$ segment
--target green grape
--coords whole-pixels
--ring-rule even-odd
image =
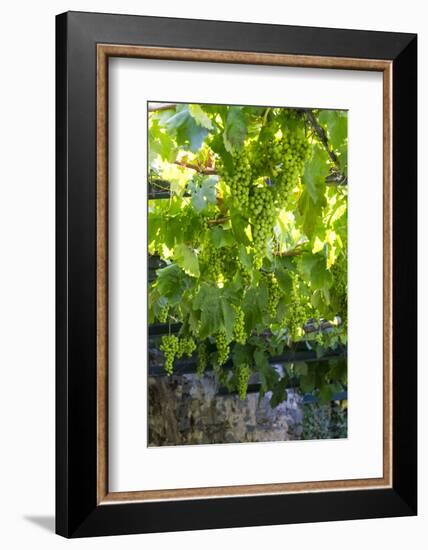
[[[160,346],[160,350],[164,352],[165,358],[164,369],[169,377],[173,372],[173,364],[174,360],[177,355],[179,348],[179,343],[178,338],[174,335],[163,335]]]
[[[237,367],[235,372],[236,380],[236,384],[238,392],[239,397],[242,401],[246,398],[249,380],[251,375],[251,371],[247,364],[242,364]]]
[[[266,244],[273,233],[273,229],[276,219],[276,211],[274,207],[273,195],[271,189],[266,185],[262,187],[256,187],[250,196],[249,211],[252,223],[252,232],[253,240],[257,257],[264,257],[266,253]]]
[[[262,142],[256,149],[253,145],[253,172],[259,176],[272,178],[273,186],[272,186],[275,204],[281,207],[286,206],[289,201],[292,190],[303,173],[305,163],[308,159],[310,155],[310,144],[305,137],[302,131],[283,131],[282,136]]]
[[[273,274],[269,274],[268,279],[268,284],[269,296],[268,307],[269,313],[272,318],[276,318],[277,315],[278,305],[281,296],[281,292],[277,280]]]
[[[244,150],[241,152],[237,152],[233,154],[234,169],[233,174],[229,174],[226,170],[222,170],[222,175],[229,186],[235,203],[241,210],[245,210],[248,205],[248,198],[250,186],[251,186],[252,178],[251,164]]]
[[[179,338],[178,343],[177,357],[180,358],[184,356],[182,355],[186,355],[187,357],[191,357],[192,353],[195,351],[196,347],[195,340],[191,337],[182,337],[184,338]]]
[[[209,229],[209,227],[208,218],[204,216],[201,219],[202,230],[205,231]]]
[[[212,281],[217,281],[222,274],[224,269],[225,252],[221,248],[219,249],[215,248],[211,243],[207,243],[204,248],[201,254],[200,259],[206,266],[206,274],[208,278],[214,280]]]
[[[233,306],[235,314],[235,319],[233,331],[233,336],[235,341],[240,344],[245,344],[247,337],[245,330],[245,316],[244,312],[240,306]]]
[[[278,131],[278,125],[274,119],[264,121],[263,136],[249,142],[241,152],[233,153],[234,168],[233,173],[229,174],[220,161],[218,164],[221,175],[228,184],[235,205],[243,216],[250,222],[255,254],[255,266],[259,270],[268,251],[267,246],[273,235],[273,231],[277,218],[278,208],[283,208],[287,206],[292,198],[292,192],[303,173],[305,163],[311,153],[311,146],[305,136],[301,126],[293,124],[293,129]],[[289,119],[298,119],[302,115],[290,110]],[[214,256],[211,262],[213,274],[217,276],[216,265],[216,260]],[[260,185],[262,179],[264,185]]]
[[[159,312],[157,317],[160,323],[166,323],[168,319],[169,310],[169,306],[167,305],[163,307],[162,307]]]
[[[302,337],[304,332],[303,328],[308,318],[306,309],[302,301],[302,297],[299,293],[299,291],[296,277],[293,278],[292,295],[291,301],[288,308],[286,321],[288,330],[291,338],[294,341],[298,340]]]
[[[321,330],[319,330],[315,336],[314,341],[315,339],[315,342],[324,347],[325,347],[325,339],[323,334]]]
[[[208,362],[208,355],[207,346],[205,342],[201,342],[198,346],[197,359],[197,374],[202,375],[204,372],[207,366]]]
[[[252,278],[250,272],[243,266],[239,262],[238,270],[244,287],[247,287],[251,285]]]
[[[218,357],[217,356],[218,365],[221,366],[225,364],[229,356],[229,345],[227,341],[225,333],[222,331],[216,334],[216,345],[217,349]]]
[[[254,259],[254,265],[257,270],[259,270],[262,268],[263,262],[263,257],[259,255],[256,255]]]

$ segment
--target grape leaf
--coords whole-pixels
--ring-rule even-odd
[[[222,311],[223,319],[223,325],[227,340],[230,341],[233,339],[233,331],[235,320],[235,313],[233,308],[229,301],[222,295],[220,301]]]
[[[200,277],[199,263],[198,258],[195,251],[187,245],[180,243],[174,249],[174,259],[178,265],[182,268],[185,273],[193,277]]]
[[[177,145],[195,152],[199,150],[208,133],[208,129],[199,125],[192,116],[189,111],[188,106],[180,106],[180,110],[166,121],[165,126],[171,131],[175,131]]]
[[[318,262],[318,257],[323,255],[317,255],[305,252],[305,253],[301,255],[299,263],[301,270],[306,281],[310,282],[311,278],[311,273],[313,266]]]
[[[268,298],[268,293],[267,288],[262,286],[262,287],[248,289],[245,295],[242,306],[245,315],[246,331],[249,333],[258,325],[262,323],[263,319],[263,312],[266,306]]]
[[[327,270],[325,259],[321,256],[319,256],[314,264],[311,269],[310,276],[310,281],[312,289],[317,289],[322,290],[330,288],[333,281],[331,274],[329,270]]]
[[[239,213],[235,208],[231,207],[230,210],[232,227],[236,241],[245,245],[250,243],[248,236],[246,232],[249,224],[248,219]]]
[[[170,133],[164,132],[159,125],[159,121],[155,119],[150,123],[149,136],[149,154],[151,162],[153,162],[159,154],[163,160],[167,162],[172,162],[175,160],[177,153],[177,148],[175,142]]]
[[[287,385],[288,381],[286,377],[282,377],[273,387],[272,394],[270,401],[270,404],[272,408],[276,407],[288,398],[287,389]]]
[[[281,290],[286,294],[292,293],[291,292],[292,288],[292,281],[290,276],[286,269],[279,267],[275,269],[275,275],[278,282],[278,284]]]
[[[223,294],[222,290],[216,287],[203,283],[193,302],[193,309],[201,311],[201,323],[199,333],[199,338],[205,338],[210,335],[214,335],[221,330],[224,330],[228,340],[231,340],[233,335],[234,313],[232,306]]]
[[[232,155],[226,150],[225,145],[223,139],[223,134],[218,133],[212,140],[210,144],[212,151],[217,154],[220,158],[228,174],[232,175],[234,171],[234,161]]]
[[[156,286],[160,294],[166,297],[172,306],[177,305],[181,301],[183,293],[189,286],[189,279],[185,273],[181,270],[179,266],[175,264],[172,264],[156,271],[157,275]]]
[[[326,127],[328,135],[328,139],[333,149],[338,150],[341,146],[347,137],[347,112],[338,110],[322,110],[318,117],[320,124]]]
[[[235,243],[232,231],[223,229],[223,227],[219,226],[214,226],[209,232],[210,238],[215,248],[230,247]]]
[[[279,376],[277,372],[274,367],[269,364],[266,357],[262,358],[263,352],[257,350],[254,355],[255,362],[260,376],[261,388],[260,392],[262,397],[265,392],[274,389],[278,381]]]
[[[252,353],[252,349],[249,345],[235,344],[233,348],[232,355],[233,365],[238,366],[244,364],[251,365],[253,361]]]
[[[229,108],[226,120],[226,126],[223,135],[223,139],[226,150],[230,153],[241,149],[245,140],[247,133],[247,129],[245,113],[242,109],[242,107],[233,106]]]
[[[199,125],[209,130],[213,129],[213,125],[211,120],[199,104],[190,104],[189,107],[189,111],[191,115]]]
[[[199,126],[189,114],[187,120],[177,130],[177,140],[183,147],[187,147],[191,152],[196,152],[200,149],[205,138],[208,132],[206,128]]]
[[[187,220],[180,215],[173,216],[165,216],[162,224],[160,224],[158,231],[157,240],[165,243],[169,249],[174,247],[175,243],[181,241],[183,236],[183,232],[187,224]]]
[[[300,222],[304,233],[310,240],[314,235],[317,226],[321,223],[322,213],[323,201],[316,203],[313,202],[307,189],[305,187],[300,197],[298,203],[298,211],[300,215]]]
[[[327,152],[319,146],[314,147],[311,159],[306,163],[303,178],[303,183],[314,205],[325,204],[325,196],[324,196],[326,184],[325,183],[325,179],[329,172],[329,168],[327,163],[328,157]]]
[[[203,179],[202,183],[192,180],[188,185],[188,189],[190,190],[192,198],[192,204],[197,212],[201,212],[205,210],[211,204],[216,204],[216,186],[218,179],[216,176],[211,176]]]
[[[238,255],[240,262],[248,271],[252,269],[253,265],[253,262],[252,255],[247,252],[246,248],[242,243],[239,248]]]
[[[185,122],[189,116],[189,113],[186,107],[185,109],[179,110],[165,122],[165,127],[169,130],[175,130],[185,123]]]

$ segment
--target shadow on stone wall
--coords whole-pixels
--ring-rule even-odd
[[[259,404],[259,393],[249,393],[244,401],[236,395],[217,395],[218,388],[214,375],[206,374],[201,378],[193,374],[168,377],[149,377],[149,446],[252,442],[271,441],[283,441],[301,439],[303,431],[303,408],[301,395],[289,389],[287,401],[272,409],[269,403],[270,394],[266,394]]]

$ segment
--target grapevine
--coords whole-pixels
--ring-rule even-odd
[[[179,335],[163,336],[159,349],[164,353],[164,371],[170,376],[174,369],[174,360],[195,355],[199,374],[204,373],[209,363],[220,383],[238,391],[241,398],[245,398],[250,372],[258,372],[263,379],[266,362],[300,342],[326,349],[347,340],[347,115],[345,111],[239,106],[177,104],[149,115],[149,178],[163,181],[161,190],[170,189],[168,200],[149,200],[148,252],[159,257],[149,288],[149,318],[151,323],[176,323],[181,325]],[[275,394],[276,383],[273,375],[269,379],[270,389],[276,396],[284,394],[282,386]],[[317,377],[317,384],[332,382],[327,375]],[[328,331],[320,330],[321,322],[330,326]],[[331,177],[339,172],[345,177],[341,180]],[[309,322],[316,328],[305,329]]]

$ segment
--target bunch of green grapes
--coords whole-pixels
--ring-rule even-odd
[[[240,364],[235,371],[236,385],[238,392],[239,397],[242,401],[246,398],[249,380],[251,375],[251,371],[247,364]]]
[[[273,229],[276,219],[276,212],[271,188],[266,185],[262,187],[256,187],[250,196],[249,209],[252,225],[252,232],[253,240],[257,255],[264,257],[266,249],[266,245],[269,239],[272,235]]]
[[[247,287],[251,285],[252,279],[251,274],[247,268],[242,262],[239,256],[236,259],[236,263],[235,270],[237,267],[237,270],[239,274],[244,287]]]
[[[179,349],[179,342],[178,338],[174,335],[163,335],[160,346],[160,350],[164,352],[165,358],[164,369],[169,377],[173,372],[173,364],[174,360],[178,353]]]
[[[203,249],[201,254],[200,259],[206,266],[206,273],[209,278],[215,281],[217,281],[223,271],[224,253],[221,248],[217,249],[211,243],[207,243]]]
[[[201,222],[201,227],[203,233],[209,229],[208,217],[204,216],[203,216],[200,218]]]
[[[166,323],[168,319],[169,310],[169,306],[167,305],[160,309],[157,316],[160,323]]]
[[[249,287],[251,284],[252,280],[250,272],[243,266],[239,262],[238,267],[238,271],[242,282],[244,287]]]
[[[233,337],[236,342],[243,345],[246,341],[247,337],[245,329],[245,316],[244,312],[240,306],[233,306],[235,314],[235,318],[233,330]]]
[[[276,278],[272,273],[267,276],[268,284],[268,290],[269,294],[268,303],[268,307],[269,313],[272,318],[276,318],[277,314],[278,305],[281,295],[281,291]]]
[[[311,145],[305,138],[303,132],[296,132],[292,133],[284,133],[281,139],[272,145],[275,149],[273,157],[276,164],[272,171],[272,176],[277,178],[275,187],[276,193],[276,201],[279,205],[283,205],[287,204],[292,190],[298,182],[304,171],[304,166],[310,155],[311,151]]]
[[[197,374],[202,375],[204,372],[207,366],[208,362],[208,355],[207,346],[205,342],[201,342],[198,346],[197,357]]]
[[[181,337],[183,338],[179,338],[178,345],[177,357],[180,358],[184,355],[188,356],[186,357],[191,357],[192,353],[195,351],[196,347],[195,340],[191,337]]]
[[[299,296],[299,289],[296,276],[293,280],[291,299],[288,307],[286,319],[286,325],[290,336],[293,341],[299,340],[304,335],[304,326],[308,318],[308,313],[302,301],[302,296]]]
[[[272,188],[274,192],[275,203],[281,206],[286,205],[291,194],[292,190],[297,183],[303,172],[305,162],[309,158],[311,150],[311,145],[305,137],[302,131],[283,131],[281,136],[266,140],[260,143],[255,141],[252,147],[252,161],[253,173],[259,177],[263,176],[272,179]]]
[[[220,169],[225,180],[228,184],[233,198],[236,205],[238,205],[241,210],[245,210],[248,205],[249,197],[249,192],[252,181],[252,176],[251,163],[245,150],[233,153],[234,170],[232,175],[221,167]]]
[[[229,345],[224,331],[221,331],[216,334],[216,344],[218,357],[217,358],[218,365],[221,366],[225,364],[229,356]]]

